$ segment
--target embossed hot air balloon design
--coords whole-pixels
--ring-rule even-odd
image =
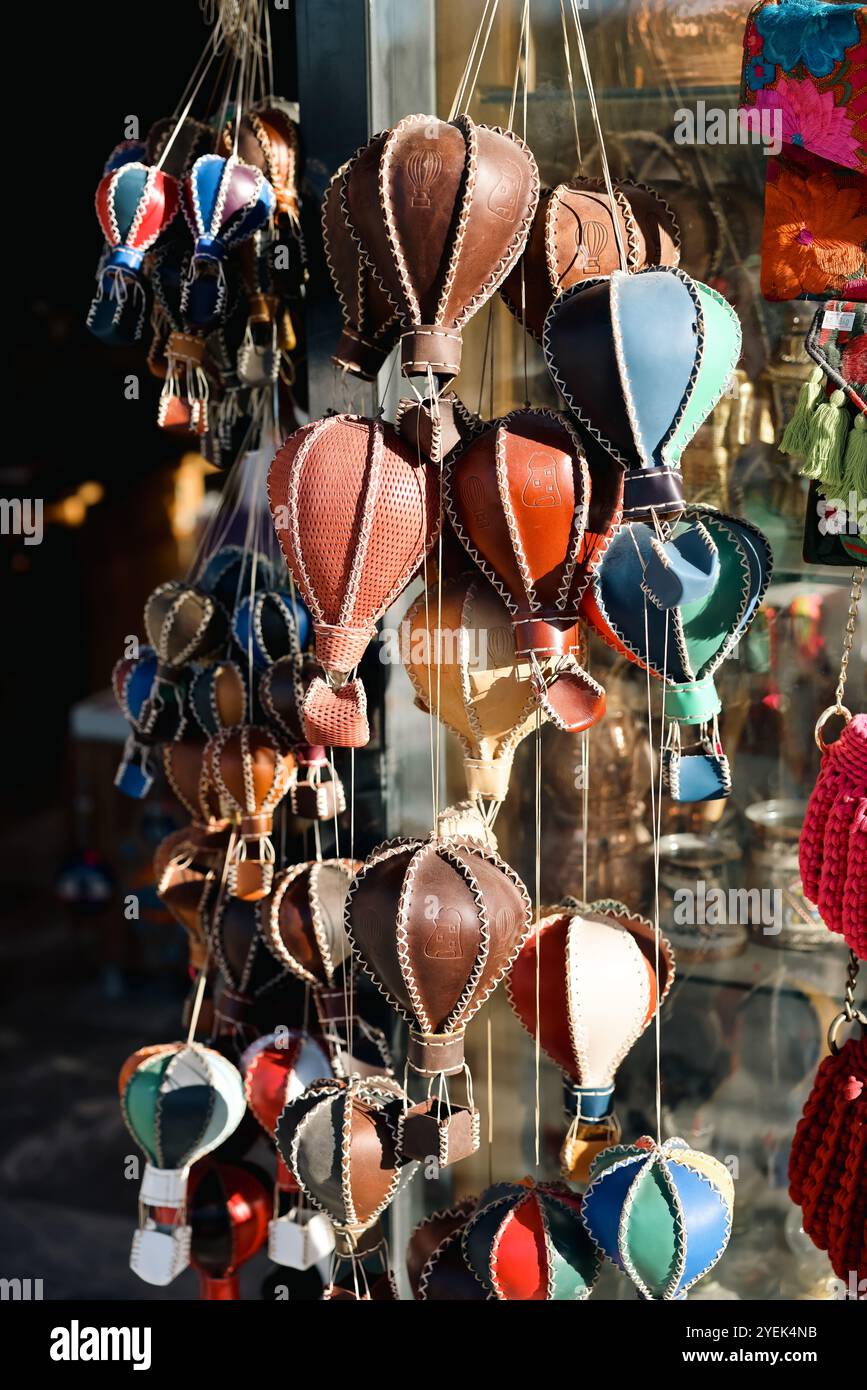
[[[538,342],[542,342],[546,315],[559,295],[591,277],[608,275],[617,270],[637,271],[650,266],[678,265],[681,240],[672,210],[650,187],[627,180],[614,182],[614,213],[603,179],[580,177],[551,189],[543,189],[523,255],[503,282],[500,292],[509,309]],[[625,263],[621,259],[614,218],[619,226]]]
[[[449,123],[427,115],[410,115],[389,131],[374,137],[354,158],[347,175],[345,200],[349,226],[386,293],[398,307],[402,322],[401,362],[404,375],[425,375],[430,371],[439,380],[454,378],[461,366],[461,329],[495,291],[523,249],[538,198],[538,170],[529,148],[512,133],[476,124],[464,114]]]

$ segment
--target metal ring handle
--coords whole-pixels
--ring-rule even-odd
[[[849,709],[842,705],[836,704],[826,708],[820,715],[816,723],[814,733],[815,742],[823,755],[832,746],[826,743],[822,737],[822,730],[829,719],[834,715],[838,715],[844,718],[847,725],[853,717]]]
[[[845,1024],[858,1023],[863,1030],[867,1030],[867,1016],[861,1009],[856,1009],[850,1015],[845,1009],[838,1013],[831,1022],[828,1029],[827,1042],[830,1053],[835,1056],[839,1054],[840,1048],[837,1042],[837,1038],[840,1030]]]

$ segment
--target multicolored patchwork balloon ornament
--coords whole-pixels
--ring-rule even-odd
[[[276,206],[275,194],[261,170],[243,162],[233,155],[225,159],[215,154],[204,154],[196,160],[182,184],[182,204],[185,217],[195,241],[194,252],[182,293],[181,308],[191,325],[210,328],[220,317],[225,307],[227,294],[225,262],[228,251],[248,239],[273,216]]]
[[[133,160],[109,170],[101,180],[96,193],[96,213],[106,241],[106,253],[98,269],[98,289],[87,316],[87,325],[96,336],[110,344],[128,344],[140,338],[145,318],[147,302],[142,277],[145,254],[175,217],[179,203],[178,181],[161,170]]]
[[[561,1183],[536,1184],[528,1178],[520,1183],[498,1183],[483,1193],[462,1231],[463,1257],[485,1290],[500,1301],[582,1301],[588,1298],[597,1279],[601,1261],[593,1242],[581,1221],[582,1198]]]
[[[719,1160],[689,1148],[681,1138],[670,1138],[660,1145],[645,1136],[634,1144],[613,1146],[597,1155],[591,1168],[590,1183],[583,1197],[582,1220],[600,1250],[629,1276],[644,1299],[668,1301],[685,1298],[688,1290],[716,1264],[727,1246],[731,1230],[734,1190],[730,1172]]]

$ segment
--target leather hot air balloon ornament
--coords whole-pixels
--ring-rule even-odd
[[[157,425],[174,434],[200,436],[207,433],[211,425],[209,409],[214,377],[207,356],[207,343],[204,333],[191,328],[182,309],[183,287],[189,271],[190,253],[188,238],[180,228],[163,241],[151,254],[149,262],[154,305],[152,316],[153,338],[148,354],[148,365],[151,373],[163,380],[157,411]]]
[[[193,1166],[190,1176],[188,1204],[188,1218],[191,1230],[190,1262],[200,1276],[200,1299],[208,1301],[240,1300],[239,1270],[265,1243],[271,1207],[271,1192],[264,1173],[253,1164],[220,1162],[208,1159]]]
[[[198,573],[197,586],[204,592],[213,596],[230,614],[242,596],[253,591],[277,588],[277,578],[274,565],[269,557],[261,552],[238,545],[231,544],[222,546],[210,554]]]
[[[144,612],[144,622],[149,642],[156,653],[158,663],[154,689],[139,717],[143,732],[151,733],[150,724],[162,717],[164,706],[174,703],[183,709],[185,669],[190,662],[212,656],[225,641],[227,634],[227,615],[213,597],[196,586],[174,579],[158,586],[148,598]]]
[[[473,1104],[470,1073],[464,1059],[465,1027],[510,968],[529,928],[529,898],[522,882],[497,854],[477,841],[447,840],[433,836],[427,841],[396,840],[383,845],[365,861],[353,882],[346,901],[346,926],[356,958],[396,1009],[410,1024],[407,1064],[414,1073],[430,1078],[427,1098],[402,1115],[402,1142],[406,1155],[418,1158],[437,1153],[441,1167],[477,1149],[479,1141],[479,1115]],[[445,1078],[462,1072],[467,1080],[469,1105],[460,1108],[450,1102]]]
[[[256,903],[224,895],[211,906],[208,933],[210,952],[220,972],[219,988],[215,991],[214,1037],[232,1039],[238,1051],[264,1030],[262,1024],[281,1017],[280,1010],[286,1011],[293,999],[301,993],[263,942],[259,933]]]
[[[518,1183],[499,1183],[482,1194],[462,1233],[462,1247],[465,1260],[481,1284],[494,1298],[503,1301],[582,1301],[588,1298],[598,1277],[601,1259],[581,1220],[581,1198],[561,1183],[535,1184],[530,1178]]]
[[[221,661],[206,665],[200,665],[190,680],[188,698],[190,714],[206,738],[216,733],[219,729],[243,724],[248,716],[248,692],[244,676],[238,664],[233,661]]]
[[[288,591],[276,590],[260,590],[251,595],[245,595],[235,608],[232,620],[232,633],[241,653],[251,657],[255,668],[260,671],[280,658],[299,654],[307,640],[310,622],[308,613],[298,598]]]
[[[279,872],[270,895],[258,906],[261,936],[282,966],[311,989],[317,1018],[336,1073],[383,1074],[391,1071],[391,1057],[384,1035],[361,1019],[355,1011],[356,995],[351,970],[351,951],[344,920],[346,898],[357,864],[350,860],[326,859],[297,864]]]
[[[375,625],[406,586],[437,537],[439,522],[438,488],[433,469],[422,462],[384,421],[337,415],[304,427],[288,439],[273,460],[268,480],[269,503],[278,539],[298,590],[313,620],[316,655],[325,672],[325,680],[316,677],[309,687],[303,704],[307,741],[314,745],[359,747],[369,740],[365,692],[359,680],[351,677],[375,632]]]
[[[452,379],[460,370],[463,326],[496,290],[522,251],[538,199],[538,171],[531,151],[514,133],[476,124],[465,114],[448,123],[427,115],[409,115],[389,132],[374,137],[352,162],[346,178],[345,199],[350,225],[386,293],[398,306],[402,318],[401,361],[403,374]]]
[[[628,1275],[644,1299],[666,1301],[684,1299],[689,1289],[717,1263],[726,1248],[731,1231],[734,1189],[730,1171],[717,1159],[689,1148],[681,1138],[671,1138],[660,1145],[645,1136],[632,1145],[618,1145],[602,1151],[593,1161],[590,1184],[583,1197],[582,1219],[601,1252]]]
[[[181,308],[191,324],[206,328],[216,323],[225,308],[227,289],[225,261],[228,252],[250,237],[270,219],[277,207],[274,192],[261,170],[244,163],[233,155],[226,158],[207,153],[196,160],[182,185],[182,203],[184,214],[195,242],[189,273],[183,288]]]
[[[670,722],[663,759],[664,785],[675,800],[686,802],[726,797],[731,789],[731,778],[716,722],[721,706],[713,675],[747,631],[758,609],[772,573],[773,559],[767,539],[750,523],[706,507],[683,505],[677,520],[625,523],[615,537],[582,600],[582,614],[607,643],[664,682],[664,715]],[[684,547],[672,568],[686,559],[673,587],[687,598],[684,576],[691,583],[698,568],[713,584],[705,593],[703,579],[692,591],[699,595],[672,608],[662,607],[663,585],[653,566],[660,561],[660,544],[670,556],[694,531],[692,554]],[[681,726],[697,729],[694,743],[684,749],[681,744]],[[699,550],[709,557],[698,565],[690,564]]]
[[[304,1031],[282,1029],[257,1040],[242,1054],[241,1067],[248,1106],[272,1142],[276,1141],[277,1124],[287,1104],[301,1096],[308,1086],[331,1078],[333,1074],[330,1062],[319,1043]],[[298,1196],[298,1184],[278,1152],[274,1211],[268,1225],[268,1255],[276,1263],[292,1269],[307,1269],[334,1250],[334,1237],[330,1224],[323,1214],[305,1206]],[[288,1210],[277,1212],[282,1193],[284,1202],[288,1193]]]
[[[741,326],[733,307],[715,290],[674,267],[650,267],[631,274],[620,271],[576,285],[554,302],[545,320],[543,345],[548,368],[570,411],[626,470],[623,503],[625,519],[680,510],[683,498],[680,461],[685,446],[721,398],[741,353]]]
[[[534,663],[540,705],[557,727],[574,732],[591,727],[604,713],[604,689],[577,665],[573,654],[580,644],[578,604],[609,543],[620,516],[621,470],[609,463],[600,467],[595,455],[587,457],[575,430],[565,417],[552,411],[522,409],[503,418],[447,462],[445,470],[446,506],[459,539],[507,604],[514,630],[516,655]],[[544,658],[549,664],[544,673],[539,662]]]
[[[576,284],[620,270],[632,272],[652,265],[678,266],[680,255],[680,235],[672,209],[650,186],[628,180],[613,183],[614,201],[627,263],[622,266],[613,221],[611,201],[603,179],[579,177],[550,189],[543,189],[523,255],[501,286],[500,293],[508,308],[537,341],[542,343],[545,317],[556,298]]]
[[[208,956],[207,933],[207,912],[214,880],[221,870],[227,847],[228,835],[226,831],[211,831],[195,826],[188,826],[172,833],[160,843],[154,857],[154,874],[157,894],[172,916],[187,932],[189,944],[189,962],[191,973],[206,968]]]
[[[261,169],[274,192],[277,214],[286,217],[296,228],[299,222],[298,166],[299,152],[298,126],[280,102],[266,99],[242,116],[238,133],[238,155],[243,162]],[[235,121],[230,121],[222,133],[222,150],[227,156],[232,154],[235,134]]]
[[[87,325],[95,335],[110,344],[127,344],[140,339],[146,312],[146,298],[142,277],[145,254],[174,218],[178,208],[179,192],[176,180],[162,170],[137,162],[129,162],[106,173],[99,184],[96,195],[96,211],[107,245],[107,252],[100,264],[97,292],[87,316]]]
[[[314,1084],[298,1098],[288,1103],[277,1123],[277,1148],[308,1200],[329,1218],[334,1229],[337,1261],[347,1261],[357,1287],[369,1287],[364,1262],[379,1255],[387,1272],[388,1258],[379,1217],[414,1174],[418,1164],[407,1162],[401,1149],[398,1122],[406,1098],[397,1083],[384,1077],[355,1078],[335,1079]],[[331,1283],[337,1287],[339,1280],[335,1269]]]
[[[136,656],[123,657],[116,663],[112,673],[112,686],[115,698],[131,729],[115,777],[115,786],[126,795],[138,800],[145,798],[153,785],[154,775],[152,749],[154,744],[183,737],[187,721],[179,687],[173,683],[164,687],[165,697],[155,706],[152,696],[157,683],[158,662],[156,652],[150,646],[141,646]]]
[[[318,673],[318,664],[312,654],[304,652],[278,658],[262,672],[259,685],[259,698],[267,720],[278,736],[294,747],[297,769],[290,782],[288,798],[293,815],[303,820],[314,821],[332,821],[346,810],[346,798],[342,781],[329,761],[324,747],[306,743],[303,708],[307,688]]]
[[[332,177],[323,199],[322,210],[323,247],[331,277],[341,307],[343,329],[332,359],[338,367],[366,381],[374,381],[400,334],[401,324],[397,308],[374,275],[366,255],[351,234],[345,201],[347,177],[352,161],[347,161]]]
[[[209,740],[205,755],[206,771],[220,798],[221,804],[236,825],[238,837],[228,868],[227,887],[231,895],[255,902],[270,891],[275,857],[271,836],[274,810],[286,793],[294,766],[292,755],[283,752],[274,736],[265,728],[244,725],[220,731]]]
[[[489,816],[506,797],[515,747],[536,727],[539,704],[536,670],[526,656],[522,662],[515,654],[515,635],[507,609],[491,585],[477,572],[433,586],[409,610],[402,626],[402,655],[419,707],[438,718],[460,738],[464,754],[464,770],[469,794]],[[543,675],[553,669],[553,663],[543,657],[537,664]]]
[[[669,941],[659,935],[658,969],[653,925],[618,903],[604,900],[585,905],[576,904],[546,915],[531,930],[507,978],[506,989],[514,1012],[531,1037],[539,1036],[540,1046],[563,1071],[565,1107],[571,1125],[561,1151],[562,1175],[573,1181],[586,1181],[590,1161],[599,1150],[620,1139],[620,1128],[612,1107],[616,1072],[630,1049],[650,1023],[674,980],[674,957]],[[537,1010],[537,973],[540,1000]]]
[[[451,1208],[433,1213],[422,1220],[415,1228],[408,1243],[406,1255],[407,1270],[414,1298],[418,1301],[485,1301],[493,1298],[465,1261],[462,1248],[463,1233],[476,1207],[477,1199],[470,1196]]]
[[[128,1129],[145,1154],[146,1162],[139,1197],[140,1225],[133,1238],[130,1266],[146,1282],[162,1285],[169,1283],[189,1264],[190,1228],[186,1219],[187,1181],[191,1164],[213,1150],[235,1131],[246,1109],[239,1071],[215,1050],[197,1044],[180,1042],[148,1048],[132,1055],[120,1072],[119,1087],[121,1110]],[[171,1228],[143,1214],[147,1208],[170,1208],[178,1215]]]
[[[222,812],[217,792],[209,780],[204,758],[206,743],[187,739],[165,745],[162,750],[164,775],[170,789],[180,804],[189,815],[194,827],[216,832],[225,830],[228,821]]]

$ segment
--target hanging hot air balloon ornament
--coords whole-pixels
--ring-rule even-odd
[[[347,161],[332,177],[323,199],[322,212],[323,247],[332,281],[340,303],[343,322],[343,330],[332,359],[338,367],[366,381],[374,381],[400,334],[401,324],[397,308],[375,277],[366,256],[352,236],[345,202],[347,177],[352,161]]]
[[[219,1162],[207,1159],[191,1168],[187,1215],[191,1231],[190,1263],[200,1276],[200,1299],[208,1301],[232,1301],[240,1299],[239,1272],[241,1266],[251,1260],[265,1243],[271,1206],[271,1192],[264,1173],[253,1164]]]
[[[262,670],[282,657],[298,655],[306,644],[310,622],[309,615],[300,600],[292,592],[280,590],[259,590],[251,595],[245,595],[236,606],[232,620],[232,633],[240,651],[245,657],[249,655],[256,670]]]
[[[271,894],[259,904],[258,913],[261,936],[283,967],[312,989],[314,1009],[336,1074],[382,1075],[391,1072],[392,1062],[385,1036],[356,1014],[357,993],[351,972],[351,949],[346,933],[344,916],[347,892],[358,864],[346,859],[313,860],[289,867],[277,874]]]
[[[259,168],[266,177],[274,192],[277,212],[297,227],[299,220],[299,200],[297,175],[299,156],[299,140],[298,127],[281,100],[267,98],[242,115],[238,132],[238,156],[247,164]],[[222,133],[221,141],[223,154],[232,155],[235,139],[235,119],[229,121]]]
[[[406,1098],[397,1083],[384,1077],[354,1077],[317,1082],[286,1106],[277,1123],[277,1148],[306,1198],[330,1219],[335,1235],[336,1261],[348,1263],[356,1290],[365,1289],[365,1297],[370,1297],[366,1262],[379,1255],[387,1272],[388,1256],[379,1217],[413,1176],[418,1165],[407,1161],[400,1144],[399,1120]],[[338,1269],[334,1269],[331,1284],[338,1285]]]
[[[621,470],[585,451],[575,429],[565,417],[549,410],[521,409],[498,421],[461,452],[449,458],[444,471],[446,506],[459,539],[504,600],[512,619],[516,654],[533,662],[540,706],[559,728],[575,732],[591,727],[604,713],[604,689],[575,662],[574,655],[580,647],[579,602],[608,547],[620,517],[622,482]]]
[[[116,700],[131,728],[115,778],[115,786],[126,795],[136,799],[144,799],[152,787],[155,773],[153,758],[153,746],[184,737],[187,725],[185,673],[180,672],[176,680],[165,682],[158,678],[159,665],[157,655],[151,646],[142,645],[135,656],[122,657],[112,671],[112,686]]]
[[[414,1298],[418,1301],[485,1301],[494,1298],[465,1261],[462,1248],[463,1233],[476,1208],[477,1199],[470,1196],[451,1208],[433,1213],[422,1220],[415,1228],[408,1243],[406,1255],[407,1270]]]
[[[219,729],[243,724],[249,715],[249,703],[247,685],[240,666],[234,661],[227,660],[199,666],[195,669],[190,681],[188,695],[189,708],[193,721],[207,738],[216,733]]]
[[[217,792],[222,806],[237,828],[238,840],[230,860],[227,877],[228,893],[248,901],[256,901],[270,892],[275,855],[270,837],[273,826],[273,813],[287,791],[294,766],[292,755],[283,751],[271,732],[262,727],[243,725],[221,730],[210,739],[205,752],[206,773]]]
[[[206,967],[208,959],[207,929],[208,911],[215,877],[221,870],[227,847],[228,835],[225,831],[212,832],[193,825],[173,832],[160,843],[154,857],[154,874],[157,895],[176,921],[184,928],[188,935],[190,971],[194,974]]]
[[[680,235],[672,209],[651,187],[628,180],[613,183],[615,213],[603,179],[580,177],[541,191],[535,216],[522,257],[501,285],[500,295],[516,318],[540,344],[543,339],[545,317],[557,297],[579,283],[620,270],[633,272],[649,266],[677,266],[680,258]],[[614,222],[616,216],[626,260],[622,265]]]
[[[528,146],[511,132],[476,124],[465,114],[448,123],[427,115],[409,115],[387,133],[375,136],[351,163],[346,179],[345,202],[351,229],[385,291],[399,309],[402,321],[401,363],[404,376],[433,376],[439,384],[456,376],[461,364],[462,328],[496,290],[522,251],[538,199],[538,169]]]
[[[460,738],[464,754],[464,769],[469,795],[478,804],[485,821],[490,823],[507,793],[515,747],[536,728],[539,699],[536,669],[526,657],[522,662],[515,653],[515,635],[507,609],[491,585],[477,571],[432,587],[411,606],[401,627],[401,652],[419,707],[438,718]],[[555,668],[544,656],[538,664],[543,674]]]
[[[287,1104],[299,1098],[308,1087],[333,1077],[331,1063],[319,1043],[305,1031],[283,1029],[258,1039],[240,1057],[248,1106],[272,1142],[276,1142],[277,1124]],[[268,1255],[276,1264],[295,1269],[308,1269],[334,1249],[334,1235],[327,1217],[306,1205],[298,1193],[298,1185],[278,1150],[274,1209],[268,1227]],[[282,1195],[289,1209],[279,1211]]]
[[[144,623],[148,638],[158,660],[154,686],[138,716],[142,733],[152,734],[164,714],[165,707],[175,705],[182,711],[185,705],[188,663],[214,655],[227,637],[227,615],[215,600],[196,586],[174,579],[158,586],[148,598],[144,612]]]
[[[223,894],[210,907],[208,927],[209,951],[219,970],[219,980],[215,991],[214,1038],[231,1040],[235,1051],[239,1052],[261,1033],[271,1028],[297,1004],[302,992],[263,943],[259,932],[256,903]]]
[[[601,1252],[628,1275],[644,1299],[655,1301],[683,1300],[689,1289],[719,1261],[729,1241],[735,1192],[728,1167],[712,1156],[690,1149],[681,1138],[671,1138],[660,1144],[645,1136],[633,1144],[608,1147],[595,1157],[582,1207],[582,1220]]]
[[[217,793],[209,779],[205,762],[206,743],[192,739],[185,739],[164,745],[162,750],[163,770],[167,784],[182,807],[190,816],[193,827],[217,834],[223,833],[227,828],[228,822],[222,811]]]
[[[485,428],[485,422],[477,415],[470,411],[453,391],[444,391],[433,396],[413,398],[401,396],[395,415],[395,426],[399,433],[418,454],[434,463],[440,463],[454,450],[466,445]]]
[[[97,292],[88,312],[87,325],[96,336],[113,345],[128,344],[141,338],[147,303],[142,276],[145,254],[173,219],[178,209],[179,193],[176,180],[160,169],[138,162],[127,162],[106,173],[99,184],[96,195],[96,212],[107,244],[108,255],[101,261]]]
[[[214,154],[204,154],[195,161],[182,186],[182,207],[195,243],[189,274],[184,284],[181,306],[190,323],[206,329],[218,321],[225,307],[227,289],[225,265],[227,253],[263,227],[275,211],[276,201],[273,189],[259,169],[244,163],[234,155],[224,158]]]
[[[269,503],[277,536],[296,585],[313,620],[316,655],[326,674],[310,684],[303,704],[307,741],[313,745],[359,747],[369,740],[365,691],[353,674],[375,632],[375,625],[403,590],[434,543],[439,529],[439,501],[434,469],[421,462],[388,424],[355,416],[336,416],[322,419],[295,432],[280,449],[271,466],[268,483]]]
[[[529,929],[529,898],[522,882],[497,854],[478,841],[447,840],[434,835],[427,841],[396,840],[382,845],[361,865],[346,900],[346,929],[358,961],[409,1025],[408,1067],[430,1081],[426,1100],[408,1107],[401,1120],[403,1151],[411,1158],[437,1154],[442,1167],[476,1150],[479,1142],[479,1115],[473,1104],[471,1075],[463,1057],[466,1025],[509,970]],[[463,1072],[467,1082],[468,1106],[457,1106],[450,1101],[446,1078]]]
[[[464,1258],[484,1289],[500,1301],[582,1301],[588,1298],[598,1277],[601,1259],[581,1220],[581,1198],[561,1183],[536,1184],[529,1178],[519,1183],[499,1183],[482,1193],[461,1237]]]
[[[706,507],[684,504],[676,519],[626,522],[614,538],[582,599],[582,614],[608,644],[664,682],[664,716],[670,722],[663,762],[664,784],[674,799],[685,802],[725,797],[732,782],[715,721],[722,707],[714,682],[715,673],[747,631],[759,607],[773,569],[773,557],[766,537],[750,523]],[[697,729],[694,744],[682,748],[681,726]],[[677,607],[666,606],[672,598],[681,600]]]
[[[721,398],[741,353],[741,326],[733,307],[715,290],[695,280],[678,268],[652,266],[631,274],[621,271],[576,285],[555,301],[545,319],[543,345],[549,371],[571,412],[626,470],[623,506],[625,519],[679,512],[683,501],[681,458],[685,446]]]
[[[346,810],[346,798],[343,784],[329,760],[324,747],[306,743],[303,706],[307,688],[317,675],[318,665],[312,654],[304,652],[278,658],[262,672],[259,684],[259,698],[267,721],[277,735],[293,748],[297,768],[290,781],[288,799],[293,816],[306,821],[332,821]]]
[[[128,1129],[147,1158],[139,1196],[140,1224],[133,1239],[130,1266],[146,1282],[163,1285],[175,1278],[189,1263],[191,1231],[186,1219],[187,1181],[191,1164],[216,1148],[237,1128],[246,1109],[239,1071],[218,1052],[199,1044],[178,1042],[145,1049],[133,1055],[121,1070],[119,1088],[122,1113]],[[176,1222],[169,1228],[144,1213],[147,1208],[168,1208],[177,1213]]]
[[[235,544],[229,544],[220,547],[209,555],[198,572],[196,582],[201,591],[211,595],[230,614],[243,596],[253,591],[277,588],[277,578],[274,565],[269,556],[259,551]]]
[[[674,980],[674,956],[669,941],[661,934],[657,950],[653,925],[616,902],[602,900],[586,905],[578,904],[546,914],[531,930],[505,982],[510,1004],[521,1024],[563,1072],[565,1108],[571,1124],[561,1152],[562,1175],[576,1182],[586,1181],[592,1156],[621,1137],[613,1106],[616,1071],[633,1045],[649,1025]]]

